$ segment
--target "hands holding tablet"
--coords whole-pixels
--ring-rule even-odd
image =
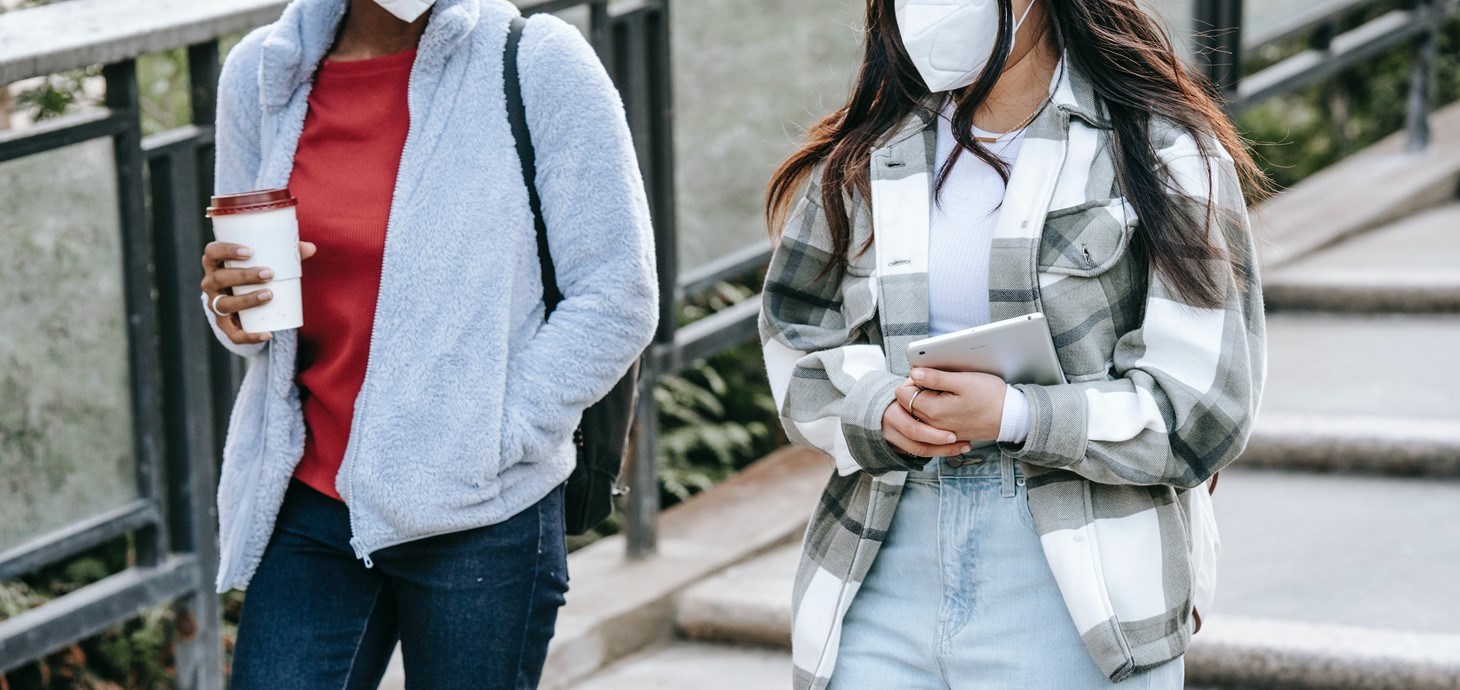
[[[897,390],[898,401],[912,414],[931,426],[953,432],[960,441],[986,441],[998,438],[1007,386],[1003,379],[992,374],[973,372],[953,372],[921,367],[913,369],[909,381]]]
[[[883,435],[890,444],[902,451],[918,457],[934,457],[958,455],[972,450],[968,442],[998,439],[1007,385],[1004,380],[991,374],[952,372],[920,367],[913,370],[911,378],[896,390],[897,403],[889,406],[883,417]]]

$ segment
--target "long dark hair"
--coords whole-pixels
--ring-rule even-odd
[[[1087,77],[1110,122],[1119,185],[1142,221],[1132,247],[1183,300],[1197,307],[1218,307],[1226,301],[1235,246],[1209,229],[1216,212],[1211,200],[1204,218],[1183,212],[1170,194],[1151,135],[1154,118],[1170,121],[1194,136],[1203,154],[1213,155],[1212,140],[1232,155],[1243,186],[1254,199],[1268,189],[1266,179],[1217,100],[1209,79],[1186,70],[1165,31],[1135,0],[1031,0],[1043,3],[1045,21],[1071,66]],[[805,145],[780,166],[767,188],[766,222],[777,237],[801,188],[821,165],[820,201],[831,231],[836,262],[826,268],[839,273],[847,263],[851,240],[846,194],[870,199],[869,156],[879,141],[924,105],[930,94],[902,44],[895,17],[895,0],[868,0],[863,63],[847,104],[807,129]],[[1007,176],[1007,166],[974,138],[973,118],[1005,70],[1012,50],[1013,0],[1000,0],[999,39],[989,63],[976,82],[959,94],[952,127],[960,146],[938,176],[939,189],[958,154],[972,153]]]

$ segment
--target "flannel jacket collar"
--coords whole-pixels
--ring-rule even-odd
[[[937,117],[944,95],[937,94],[930,98],[883,144],[873,150],[870,159],[874,191],[870,209],[873,220],[882,334],[890,371],[905,376],[910,368],[905,351],[906,344],[928,336],[927,273],[928,214],[936,168]],[[1090,81],[1065,59],[1057,69],[1048,105],[1026,128],[1026,140],[1011,178],[996,234],[1000,237],[1024,237],[1032,241],[999,249],[991,278],[992,317],[997,321],[1042,310],[1036,265],[1038,240],[1055,186],[1061,183],[1072,119],[1096,129],[1110,128]],[[845,473],[857,469],[849,465],[841,468]]]
[[[1071,67],[1067,57],[1058,66],[1056,74],[1056,84],[1049,103],[1045,110],[1036,121],[1043,119],[1052,111],[1076,118],[1097,129],[1109,129],[1111,125],[1088,77]],[[941,93],[928,96],[903,123],[892,131],[874,151],[881,151],[890,149],[912,138],[935,128],[939,111],[947,96]]]

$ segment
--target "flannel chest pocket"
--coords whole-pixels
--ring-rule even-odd
[[[1048,213],[1039,248],[1038,265],[1041,301],[1066,375],[1071,382],[1099,380],[1109,376],[1117,336],[1134,327],[1140,311],[1144,281],[1129,251],[1132,234],[1138,222],[1135,210],[1123,196],[1110,199],[1096,200]]]
[[[1039,268],[1041,273],[1087,277],[1095,276],[1109,269],[1124,256],[1136,218],[1134,208],[1123,198],[1090,201],[1070,208],[1052,211],[1048,214],[1040,247]]]

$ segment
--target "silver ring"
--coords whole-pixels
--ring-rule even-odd
[[[209,309],[215,316],[221,318],[229,316],[229,314],[226,314],[220,311],[218,307],[218,300],[229,295],[219,292],[209,303]]]
[[[922,421],[917,415],[914,407],[916,399],[921,393],[926,391],[926,389],[920,387],[918,391],[913,395],[909,402],[908,409],[910,416],[919,421]]]

